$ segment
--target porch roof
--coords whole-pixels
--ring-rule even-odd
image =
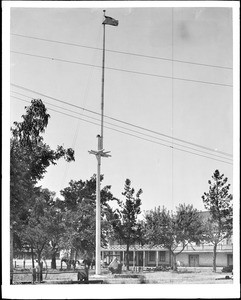
[[[131,245],[129,248],[130,251],[150,251],[155,250],[166,251],[167,249],[159,245],[152,246],[148,245]],[[106,248],[101,248],[101,251],[126,251],[126,245],[111,245]]]
[[[131,245],[129,248],[130,251],[168,251],[168,249],[160,245],[151,246],[149,245]],[[187,245],[183,251],[183,253],[188,252],[194,252],[192,251],[199,252],[213,252],[213,245],[202,244],[198,246],[196,245]],[[101,251],[126,251],[126,245],[109,245],[109,246],[105,248],[101,247]],[[233,250],[233,245],[231,244],[227,245],[223,245],[221,244],[217,246],[217,252],[232,252]],[[183,248],[179,246],[174,250],[174,252],[178,252]]]

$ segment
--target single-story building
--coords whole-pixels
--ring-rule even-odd
[[[130,266],[152,267],[171,264],[171,256],[169,250],[159,246],[150,247],[149,245],[136,245],[130,246],[129,253],[129,260]],[[177,260],[180,266],[193,267],[208,267],[212,266],[213,262],[213,245],[209,244],[202,244],[198,246],[196,245],[187,245],[183,251],[177,255]],[[111,262],[113,257],[117,257],[120,262],[124,264],[125,263],[126,249],[126,245],[111,244],[106,248],[101,248],[101,259],[108,264]],[[222,267],[229,266],[233,265],[233,243],[224,243],[217,245],[217,254],[216,261],[217,267]],[[179,247],[175,251],[177,254],[181,248]]]

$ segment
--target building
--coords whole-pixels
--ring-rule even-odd
[[[155,267],[165,265],[171,265],[171,256],[169,250],[162,247],[161,245],[159,246],[150,247],[149,245],[135,245],[130,247],[129,262],[130,266]],[[177,255],[177,261],[180,266],[191,267],[211,267],[213,264],[213,245],[210,243],[203,243],[199,245],[194,244],[192,245],[187,245],[181,253]],[[232,238],[221,241],[217,247],[216,266],[218,267],[233,266],[233,247]],[[126,250],[126,245],[120,245],[115,242],[111,242],[106,248],[101,248],[101,256],[103,261],[109,264],[115,255],[122,264],[125,260]],[[210,212],[200,212],[200,213],[204,219],[208,218]],[[181,249],[181,247],[177,247],[175,251],[177,254]]]
[[[171,265],[171,259],[170,252],[166,249],[160,246],[151,247],[147,245],[142,246],[140,245],[130,246],[130,254],[129,258],[130,262],[130,266],[153,267],[164,265]],[[198,246],[196,245],[187,245],[182,253],[178,254],[177,260],[181,266],[192,267],[211,267],[213,263],[213,245],[209,244],[202,244]],[[217,254],[216,261],[217,267],[222,267],[229,266],[233,265],[233,243],[223,243],[218,245],[217,250]],[[126,246],[114,244],[115,245],[110,245],[106,248],[101,248],[101,256],[102,260],[108,264],[111,262],[113,257],[117,257],[121,263],[124,263],[124,258],[126,254]],[[181,248],[180,247],[174,252],[179,252]]]

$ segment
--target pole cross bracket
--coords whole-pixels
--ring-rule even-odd
[[[111,155],[107,153],[110,153],[110,151],[104,151],[104,149],[100,149],[102,150],[96,150],[98,151],[93,150],[87,151],[90,153],[88,154],[93,154],[97,156],[106,157],[111,157]]]

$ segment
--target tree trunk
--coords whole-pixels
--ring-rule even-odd
[[[76,249],[75,254],[75,261],[79,260],[78,259],[78,249]]]
[[[172,253],[172,267],[173,271],[177,271],[177,264],[176,259],[176,255],[173,251]]]
[[[31,244],[31,252],[32,266],[33,270],[35,268],[34,259],[33,247]]]
[[[216,272],[216,263],[217,249],[217,245],[215,242],[213,250],[213,272]]]
[[[43,263],[41,261],[41,253],[38,253],[38,271],[37,278],[38,282],[41,282],[43,279],[42,273],[43,271]]]
[[[51,265],[51,269],[56,269],[56,254],[55,250],[52,254]]]
[[[48,268],[47,263],[45,257],[44,260],[46,271],[45,280],[47,278],[48,270]],[[43,266],[43,265],[42,264],[42,266]]]

